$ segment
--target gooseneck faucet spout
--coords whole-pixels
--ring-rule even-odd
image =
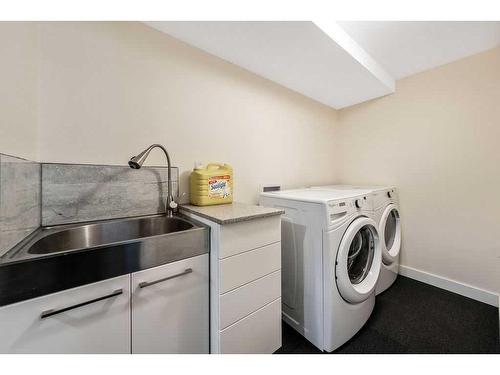
[[[167,190],[166,209],[166,213],[169,217],[173,216],[173,212],[177,209],[177,204],[174,199],[173,195],[171,173],[171,163],[169,155],[165,147],[159,144],[153,144],[143,151],[137,155],[132,157],[128,162],[129,166],[133,169],[140,169],[152,150],[155,148],[160,148],[164,153],[166,157],[167,161]]]

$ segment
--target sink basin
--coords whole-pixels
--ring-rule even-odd
[[[131,240],[162,235],[191,229],[194,227],[191,223],[176,217],[156,216],[154,217],[148,217],[97,223],[78,226],[56,231],[45,236],[38,240],[29,247],[28,253],[33,254],[48,254],[58,252],[95,247],[108,244],[118,243]]]

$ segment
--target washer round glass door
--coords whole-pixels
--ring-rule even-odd
[[[399,254],[401,246],[401,228],[399,212],[396,205],[391,203],[385,209],[381,217],[379,227],[379,231],[381,239],[382,257],[384,264],[390,265],[395,261]]]
[[[381,249],[379,237],[375,221],[366,217],[359,217],[352,222],[346,230],[342,239],[337,253],[336,268],[336,279],[338,289],[341,295],[347,302],[354,303],[359,303],[367,299],[374,291],[380,270],[381,262]]]

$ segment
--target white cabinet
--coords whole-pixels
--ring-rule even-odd
[[[199,256],[145,270],[132,274],[132,353],[209,353],[209,290],[208,285],[209,275],[208,254]]]
[[[75,288],[6,306],[0,308],[0,353],[130,353],[130,274],[119,277]]]
[[[0,353],[187,353],[209,353],[209,255],[205,254],[172,263],[107,280],[0,307]]]
[[[249,220],[226,224],[221,224],[192,212],[186,212],[186,214],[210,226],[211,230],[210,279],[210,333],[210,348],[212,353],[272,353],[281,347],[281,215],[253,218]],[[208,211],[205,207],[204,212]]]

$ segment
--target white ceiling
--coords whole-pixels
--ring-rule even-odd
[[[337,22],[355,41],[396,79],[398,79],[457,60],[495,47],[500,45],[500,22],[465,22],[446,21],[432,22],[422,21],[418,22],[400,21],[351,21],[353,22]]]
[[[154,28],[214,55],[334,108],[339,109],[395,92],[395,79],[399,79],[500,45],[500,22],[458,22],[450,21],[430,22],[396,21],[306,22],[244,21],[222,22],[160,22],[145,22]]]
[[[148,25],[192,45],[327,105],[337,109],[385,95],[394,91],[394,80],[362,50],[352,40],[346,33],[333,22],[325,26],[325,31],[311,22],[161,22],[147,22]]]

